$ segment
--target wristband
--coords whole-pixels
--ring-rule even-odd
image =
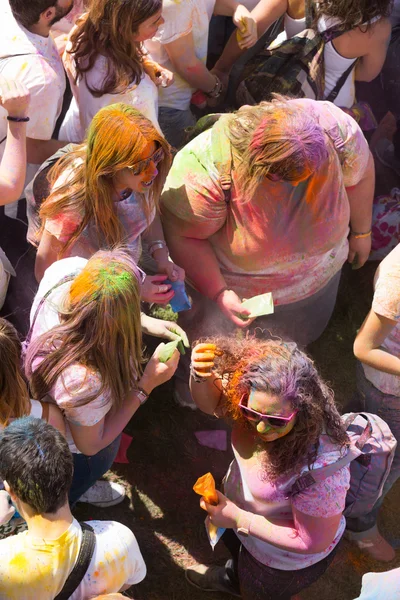
[[[366,238],[372,235],[372,230],[367,231],[369,232],[357,232],[351,231],[350,233],[355,239],[359,239]]]
[[[136,388],[136,392],[140,405],[143,405],[147,400],[149,396],[146,391],[142,389],[144,388],[138,387]]]
[[[167,248],[166,242],[163,240],[156,240],[150,243],[148,250],[150,255],[152,256],[155,251],[159,249]]]
[[[27,122],[31,119],[28,117],[19,117],[7,116],[7,120],[13,122]]]
[[[222,83],[219,78],[215,75],[214,74],[215,80],[215,84],[213,88],[209,92],[205,92],[206,96],[213,98],[217,98],[221,95],[223,87]]]
[[[200,384],[205,383],[208,379],[208,377],[203,377],[197,374],[194,369],[192,363],[190,366],[190,375],[192,379],[193,379],[195,383],[199,383]]]
[[[225,286],[224,286],[213,296],[212,300],[213,302],[217,302],[218,299],[223,292],[229,290],[229,287]]]

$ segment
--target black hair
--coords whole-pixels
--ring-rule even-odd
[[[12,492],[20,500],[25,503],[37,514],[54,513],[66,503],[73,476],[73,459],[66,440],[59,431],[43,420],[31,417],[22,417],[9,424],[0,435],[0,477],[8,483]]]
[[[38,22],[42,13],[49,8],[57,5],[58,0],[8,0],[13,14],[18,23],[26,28],[30,27]]]

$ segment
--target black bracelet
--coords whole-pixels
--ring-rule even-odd
[[[191,363],[190,368],[190,375],[193,380],[197,383],[201,383],[199,384],[205,383],[208,379],[208,377],[202,377],[198,375],[197,374],[194,369]]]
[[[31,119],[28,117],[19,117],[7,116],[7,120],[13,122],[27,122]]]

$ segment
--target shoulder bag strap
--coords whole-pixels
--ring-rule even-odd
[[[66,276],[63,278],[56,284],[49,289],[40,300],[35,312],[33,319],[24,343],[24,347],[27,348],[31,340],[32,335],[34,326],[38,315],[44,303],[51,293],[58,287],[69,281],[71,281],[75,278],[78,273],[77,272]]]
[[[82,540],[77,560],[73,568],[65,582],[63,588],[53,600],[68,600],[77,589],[84,577],[89,567],[95,548],[95,536],[93,528],[85,522],[80,523],[82,530]]]
[[[230,203],[231,198],[232,176],[232,162],[231,144],[225,132],[225,128],[224,117],[222,117],[212,126],[211,137],[212,151],[214,164],[218,171],[219,175],[220,183],[224,196],[225,201],[227,205]]]
[[[327,466],[305,472],[300,478],[296,480],[291,489],[291,495],[298,493],[319,482],[324,480],[352,462],[354,460],[359,457],[362,453],[356,446],[350,446],[346,455],[341,458],[337,461]]]

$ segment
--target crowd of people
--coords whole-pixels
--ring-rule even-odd
[[[343,536],[378,561],[392,563],[397,552],[378,530],[377,517],[385,497],[400,475],[400,202],[378,218],[385,224],[385,247],[378,238],[381,261],[375,274],[373,304],[354,341],[357,393],[363,413],[341,417],[333,395],[305,349],[324,333],[333,312],[344,262],[361,269],[372,253],[376,223],[375,162],[368,143],[377,124],[371,107],[357,101],[357,83],[379,80],[397,128],[392,138],[377,144],[376,159],[400,177],[400,4],[384,0],[138,0],[3,0],[0,10],[0,203],[12,218],[18,201],[26,205],[27,243],[36,251],[34,274],[38,285],[31,308],[29,332],[19,332],[3,317],[0,326],[0,598],[22,600],[117,598],[146,576],[146,566],[132,530],[114,521],[77,522],[72,513],[78,501],[109,508],[125,499],[124,485],[102,479],[117,457],[123,431],[154,389],[173,378],[175,401],[230,423],[233,458],[214,503],[201,499],[210,526],[220,530],[231,557],[224,566],[196,565],[185,570],[188,583],[205,592],[223,592],[248,600],[288,600],[322,576],[336,555]],[[359,600],[400,599],[400,569],[365,576]],[[149,316],[149,305],[168,305],[178,292],[185,284],[191,308],[179,312],[177,323]],[[360,458],[375,483],[368,503],[352,465]],[[255,316],[244,300],[272,293],[274,311]],[[0,304],[4,303],[12,266],[1,251]],[[224,49],[216,53],[209,23],[224,23]],[[143,333],[162,340],[149,359],[144,353]],[[166,342],[183,342],[184,356],[175,347],[167,352]],[[241,63],[242,69],[232,94],[232,72]],[[360,417],[368,423],[356,440]],[[235,111],[224,101],[235,96]]]

